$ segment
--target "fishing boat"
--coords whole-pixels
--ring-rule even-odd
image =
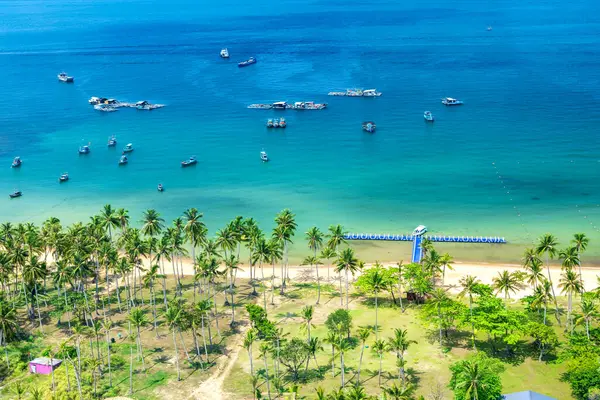
[[[238,67],[246,67],[250,65],[255,64],[257,61],[255,57],[250,57],[248,60],[241,62],[238,63]]]
[[[413,236],[418,236],[422,235],[427,232],[427,227],[423,225],[420,225],[416,227],[413,232]]]
[[[60,183],[65,182],[69,180],[69,175],[68,173],[64,173],[60,175],[59,180]]]
[[[10,194],[9,195],[10,198],[15,198],[20,197],[22,196],[22,192],[20,190],[16,190]]]
[[[268,162],[269,160],[267,153],[264,150],[260,152],[260,159],[264,162]]]
[[[492,26],[488,26],[487,29],[487,31],[492,31]]]
[[[348,89],[346,92],[346,96],[351,97],[362,97],[363,95],[363,91],[360,89]]]
[[[382,93],[377,91],[376,89],[368,89],[363,91],[363,97],[378,97],[382,95]]]
[[[273,124],[273,119],[268,119],[267,122],[266,126],[269,128],[273,128],[274,122]]]
[[[66,83],[70,83],[74,82],[74,77],[66,75],[68,74],[64,72],[62,72],[58,74],[58,79],[61,81]]]
[[[326,108],[328,104],[324,103],[315,103],[311,101],[307,101],[309,102],[295,102],[294,105],[288,107],[296,110],[321,110]]]
[[[161,108],[165,106],[162,104],[152,104],[147,101],[143,100],[145,101],[139,101],[132,105],[134,107],[138,110],[153,110],[157,108]]]
[[[119,165],[126,165],[128,163],[128,159],[126,155],[124,154],[123,153],[119,160]]]
[[[110,137],[108,141],[108,147],[115,147],[117,143],[116,136],[114,135]]]
[[[272,104],[272,108],[277,109],[285,109],[289,107],[287,103],[284,101],[279,101],[281,102],[276,102]]]
[[[11,165],[12,168],[17,168],[21,166],[22,165],[22,161],[19,156],[15,157]]]
[[[107,112],[114,112],[119,110],[115,107],[111,105],[105,104],[96,104],[95,106],[94,104],[94,109],[98,111]]]
[[[223,58],[228,59],[230,56],[227,48],[223,48],[220,52],[220,57]]]
[[[133,151],[134,149],[132,143],[128,143],[123,149],[123,153],[128,153]]]
[[[279,119],[274,119],[273,122],[273,127],[275,128],[279,128],[280,124],[279,126],[280,122],[279,124]]]
[[[447,97],[442,99],[442,104],[447,105],[445,106],[450,106],[463,105],[463,101],[458,100],[454,98]]]
[[[111,99],[102,97],[98,97],[92,96],[88,101],[89,104],[94,105],[102,104],[113,105],[118,105],[119,101],[115,99]]]
[[[362,127],[363,130],[370,133],[374,133],[376,129],[376,125],[375,122],[371,121],[365,121],[367,122],[363,122]]]
[[[90,149],[89,145],[82,145],[84,146],[80,146],[78,151],[80,155],[81,154],[86,154],[90,153]]]
[[[433,122],[434,121],[434,117],[432,113],[429,111],[425,111],[424,114],[424,119],[429,122]]]
[[[195,165],[197,162],[196,156],[191,156],[189,159],[181,162],[181,166],[183,167],[187,167],[193,165]]]
[[[287,124],[287,123],[284,118],[280,118],[279,123],[279,127],[282,128],[286,128]]]
[[[157,187],[157,189],[159,192],[163,192],[164,190],[164,189],[163,185],[159,183]]]
[[[253,109],[272,109],[274,105],[270,104],[259,103],[257,104],[251,104],[246,108]]]

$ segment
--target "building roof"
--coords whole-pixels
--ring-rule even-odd
[[[531,391],[524,391],[518,392],[502,395],[504,400],[557,400],[557,399],[541,394]]]
[[[47,366],[51,365],[50,360],[50,358],[46,357],[38,357],[31,361],[30,360],[30,364],[46,365]],[[56,366],[62,363],[62,360],[56,358],[52,358],[52,366]]]

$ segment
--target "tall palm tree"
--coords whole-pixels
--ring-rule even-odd
[[[573,331],[572,310],[572,297],[574,293],[580,293],[582,290],[581,285],[581,281],[577,275],[573,268],[567,268],[562,275],[559,283],[559,287],[562,293],[566,293],[568,297],[567,322],[566,328],[570,329],[571,334]]]
[[[445,253],[440,257],[440,262],[442,266],[442,286],[444,285],[446,268],[450,270],[453,270],[452,264],[454,260],[453,261],[453,257],[449,254]]]
[[[145,364],[142,345],[140,328],[146,326],[148,322],[145,314],[141,308],[135,307],[129,311],[128,321],[136,328],[137,333],[136,337],[138,357],[142,356],[141,357],[143,368],[145,371]]]
[[[143,212],[143,219],[142,221],[143,225],[141,230],[142,234],[143,234],[152,238],[160,234],[164,226],[164,219],[162,219],[157,211],[153,209],[149,209]],[[152,261],[152,254],[150,251],[149,258]]]
[[[29,293],[33,292],[35,299],[40,330],[43,330],[43,325],[41,316],[37,286],[38,282],[44,279],[49,274],[45,263],[39,261],[38,257],[34,255],[31,255],[26,263],[23,267],[22,274],[22,279],[24,284],[24,288],[27,287]],[[33,300],[32,302],[32,309],[33,307]]]
[[[339,335],[335,344],[335,348],[336,348],[340,356],[341,376],[341,387],[344,388],[345,386],[345,361],[344,356],[347,352],[351,350],[352,347],[348,339],[340,335]]]
[[[459,292],[459,297],[463,297],[468,296],[469,300],[469,312],[472,328],[472,342],[474,350],[475,348],[475,330],[473,316],[473,296],[477,287],[480,282],[475,276],[467,275],[460,279],[460,285],[462,289],[460,293]]]
[[[423,238],[421,242],[422,256],[421,262],[422,264],[425,262],[432,250],[434,250],[433,243],[430,239],[425,237],[426,238]]]
[[[181,307],[174,304],[169,307],[164,314],[165,321],[172,333],[174,347],[177,372],[177,380],[180,381],[181,379],[181,374],[179,364],[179,355],[177,345],[176,334],[179,330],[179,327],[181,323],[182,311]]]
[[[313,359],[318,369],[319,365],[317,361],[316,355],[319,351],[323,351],[323,347],[322,342],[318,337],[311,337],[311,338],[307,344],[308,354],[306,366],[305,370],[308,371],[308,366],[311,358]]]
[[[569,247],[559,252],[559,259],[561,259],[561,267],[564,269],[571,269],[579,265],[578,250],[574,247]]]
[[[313,250],[313,258],[311,264],[315,265],[317,281],[318,289],[318,295],[316,304],[318,305],[320,300],[320,283],[318,263],[317,252],[322,248],[324,239],[324,234],[320,231],[318,227],[312,227],[306,232],[306,236],[305,238],[308,244],[309,249]]]
[[[265,370],[265,376],[267,387],[268,399],[270,400],[271,398],[270,382],[268,364],[267,358],[268,354],[272,351],[272,347],[267,343],[263,342],[260,346],[259,349],[260,353],[260,357],[263,358]]]
[[[487,389],[487,385],[485,377],[486,371],[481,367],[480,362],[476,359],[467,359],[460,365],[460,369],[456,374],[456,380],[455,387],[465,391],[466,400],[477,400],[481,397],[479,392],[483,392]]]
[[[320,301],[321,290],[320,279],[318,271],[318,267],[321,263],[319,259],[316,257],[312,255],[305,257],[301,264],[302,265],[310,265],[312,271],[312,266],[314,265],[317,272],[317,299],[315,304],[318,305]]]
[[[437,288],[431,293],[431,297],[429,301],[431,306],[436,308],[437,312],[438,320],[439,335],[439,339],[440,349],[443,345],[442,340],[443,316],[442,311],[442,307],[447,303],[449,299],[446,290],[441,288]]]
[[[408,339],[408,334],[407,330],[403,330],[395,327],[394,332],[394,336],[388,339],[387,348],[391,351],[395,351],[397,359],[397,364],[399,368],[399,374],[398,378],[402,380],[402,385],[405,386],[405,364],[404,355],[410,344],[416,343],[416,341]]]
[[[235,290],[233,286],[234,276],[236,272],[239,267],[239,261],[234,254],[230,254],[229,258],[225,260],[226,271],[228,271],[230,276],[229,285],[229,290],[231,297],[232,318],[231,319],[230,326],[233,327],[235,323],[235,305],[234,296]]]
[[[320,259],[328,260],[328,261],[333,259],[337,257],[337,255],[336,251],[332,248],[328,246],[324,248],[323,248],[319,256]],[[330,262],[327,268],[327,281],[331,280],[330,279],[330,271],[331,267]]]
[[[129,222],[130,218],[127,210],[126,210],[122,208],[116,210],[115,214],[118,221],[118,224],[121,231],[124,231],[129,226]]]
[[[339,225],[332,225],[328,228],[327,241],[327,247],[331,249],[336,253],[338,252],[340,246],[347,243],[346,238],[345,239],[347,233],[342,226],[338,224]]]
[[[106,348],[107,356],[107,361],[109,377],[109,387],[112,387],[112,381],[111,358],[110,335],[110,334],[112,327],[112,321],[109,319],[105,318],[102,324],[102,327],[104,331],[107,349]]]
[[[503,272],[498,272],[498,276],[493,278],[493,286],[497,293],[503,292],[505,300],[511,297],[510,296],[509,292],[516,293],[521,287],[520,283],[515,274],[513,274],[506,270],[502,271]]]
[[[6,360],[7,368],[11,369],[10,368],[10,363],[8,355],[7,345],[10,340],[15,337],[18,327],[17,316],[15,308],[0,296],[0,344],[4,349]]]
[[[282,249],[281,242],[273,238],[268,242],[268,249],[269,261],[272,267],[271,284],[271,304],[274,305],[275,280],[275,265],[278,261],[282,260],[283,254]],[[282,281],[284,277],[283,274],[283,267],[282,270]]]
[[[196,258],[195,252],[197,247],[205,240],[207,229],[205,225],[202,221],[203,214],[198,212],[197,208],[189,208],[184,213],[184,217],[186,221],[184,227],[185,236],[188,241],[191,245],[192,249],[192,259],[195,260]]]
[[[302,309],[301,316],[303,320],[304,325],[303,326],[305,330],[306,328],[307,334],[307,343],[310,343],[311,337],[310,330],[312,325],[312,321],[314,312],[314,307],[311,305],[307,305]]]
[[[590,339],[590,325],[591,321],[599,319],[598,309],[595,303],[592,299],[586,299],[585,296],[580,305],[581,313],[576,317],[575,321],[575,325],[585,324],[586,334],[589,341]]]
[[[283,245],[283,258],[284,270],[287,271],[288,265],[288,256],[289,244],[293,242],[291,240],[294,235],[297,228],[297,224],[295,220],[295,216],[289,209],[285,209],[276,215],[275,222],[277,226],[275,232],[278,232],[277,236]],[[286,284],[285,276],[282,276],[282,284],[280,287],[280,294],[283,295]]]
[[[579,272],[580,278],[582,280],[581,284],[582,288],[582,293],[586,291],[583,283],[581,263],[581,254],[586,250],[589,243],[589,239],[587,237],[584,233],[576,233],[573,238],[571,242],[577,251]]]
[[[540,255],[545,255],[548,278],[552,292],[552,297],[555,303],[555,314],[559,327],[561,324],[557,301],[552,280],[551,275],[549,264],[549,258],[553,258],[556,256],[557,252],[558,241],[553,235],[549,234],[545,234],[538,240],[538,244],[536,248],[536,252]]]
[[[353,248],[345,248],[340,254],[338,258],[337,263],[336,272],[340,273],[343,271],[345,272],[346,282],[346,310],[349,306],[349,273],[355,274],[358,269],[358,260],[355,256]]]
[[[153,264],[147,271],[143,278],[145,285],[149,287],[151,296],[151,302],[153,314],[153,322],[155,333],[157,340],[159,337],[157,327],[156,298],[154,288],[154,284],[157,279],[163,279],[166,277],[160,273],[160,268],[158,264]]]
[[[378,381],[378,386],[381,386],[382,360],[383,356],[387,350],[387,346],[385,341],[381,340],[377,340],[373,343],[372,350],[375,354],[376,353],[379,359]]]
[[[378,300],[379,294],[382,289],[385,289],[386,285],[384,276],[383,271],[379,262],[376,262],[376,269],[366,277],[368,278],[367,282],[370,288],[372,289],[375,296],[375,324],[373,328],[376,335],[376,339],[379,339],[378,314]]]
[[[360,341],[361,345],[361,349],[358,368],[357,371],[357,379],[356,383],[360,385],[360,376],[364,350],[366,346],[366,342],[367,340],[370,336],[372,332],[372,328],[370,327],[360,327],[358,331],[358,337]]]
[[[332,355],[331,359],[332,373],[332,377],[335,377],[335,349],[336,349],[335,345],[338,340],[338,334],[332,331],[329,331],[324,341],[329,344],[331,345],[331,351]]]
[[[531,259],[528,263],[524,265],[526,271],[526,282],[533,287],[534,291],[536,290],[539,284],[545,280],[545,277],[543,273],[543,262],[537,257]]]
[[[263,238],[261,238],[256,242],[256,247],[254,253],[254,263],[258,262],[261,273],[261,280],[263,288],[263,297],[264,303],[263,305],[265,310],[267,310],[266,289],[263,265],[270,262],[270,248],[267,241]]]
[[[112,241],[112,229],[119,227],[120,223],[118,215],[115,210],[110,204],[106,204],[101,211],[99,217],[100,217],[101,225],[104,229],[108,231],[110,240]]]
[[[400,387],[394,383],[390,386],[386,387],[381,387],[386,399],[393,400],[413,400],[414,387],[411,385],[404,385]]]
[[[249,329],[246,333],[246,335],[244,339],[243,346],[247,351],[250,364],[251,377],[252,376],[254,376],[253,357],[252,353],[253,345],[253,344],[257,338],[256,330],[254,329]]]
[[[543,323],[546,324],[547,314],[547,308],[548,302],[552,301],[552,292],[551,287],[549,281],[545,280],[539,284],[534,292],[532,306],[539,309],[540,306],[543,307],[544,312],[543,315]]]

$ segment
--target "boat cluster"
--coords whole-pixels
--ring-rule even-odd
[[[267,104],[252,104],[247,107],[250,109],[278,109],[283,110],[287,109],[298,110],[322,110],[328,107],[326,103],[315,103],[311,101],[305,102],[295,102],[291,104],[284,101]]]
[[[327,93],[330,96],[334,96],[357,97],[378,97],[383,94],[375,89],[369,89],[365,90],[359,89],[348,89],[345,91],[335,91]]]
[[[268,119],[266,124],[267,128],[286,128],[287,124],[286,120],[283,118],[279,118],[281,119]]]
[[[130,108],[134,108],[138,110],[151,110],[164,107],[164,104],[152,104],[145,100],[136,102],[135,103],[123,102],[115,99],[93,96],[88,101],[89,105],[93,105],[95,110],[106,112],[114,112],[123,107]]]

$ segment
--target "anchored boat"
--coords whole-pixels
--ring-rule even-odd
[[[68,173],[64,173],[62,174],[61,174],[59,178],[59,182],[61,183],[65,182],[69,180],[69,175]]]
[[[134,149],[132,143],[128,143],[123,149],[123,153],[128,153],[133,151]]]
[[[365,121],[367,122],[363,122],[362,127],[363,130],[369,133],[374,133],[376,129],[376,125],[375,122],[371,121]]]
[[[263,162],[268,162],[269,160],[267,153],[264,150],[260,152],[260,157]]]
[[[124,154],[120,157],[119,161],[119,165],[126,165],[128,163],[128,159],[126,155]]]
[[[12,168],[17,168],[21,166],[22,165],[22,161],[19,156],[15,157],[11,165]]]
[[[197,162],[196,156],[191,156],[189,159],[181,162],[181,166],[183,167],[187,167],[193,165],[195,165]]]
[[[424,114],[424,119],[429,122],[433,122],[434,121],[434,117],[432,113],[429,111],[425,111]]]
[[[10,194],[9,195],[10,198],[15,198],[20,197],[22,196],[22,192],[20,190],[16,190]]]
[[[116,137],[117,136],[113,135],[109,138],[108,143],[108,147],[115,147],[117,143]]]
[[[82,145],[84,146],[80,146],[78,151],[80,155],[81,154],[86,154],[90,153],[90,149],[89,145]]]
[[[225,48],[221,50],[220,55],[221,58],[225,58],[226,59],[230,57],[229,53],[227,48]]]
[[[64,72],[60,72],[57,76],[59,80],[66,83],[70,83],[74,82],[74,77],[66,75],[68,74]]]
[[[115,107],[111,105],[105,104],[96,104],[95,106],[94,104],[94,109],[98,111],[107,112],[114,112],[119,110]]]
[[[463,101],[458,100],[453,98],[447,97],[442,99],[442,104],[447,105],[445,106],[450,106],[463,105]]]
[[[163,192],[164,190],[164,189],[163,185],[159,183],[157,187],[157,189],[159,192]]]
[[[256,63],[257,61],[255,57],[250,57],[248,60],[238,63],[238,67],[245,67]]]

